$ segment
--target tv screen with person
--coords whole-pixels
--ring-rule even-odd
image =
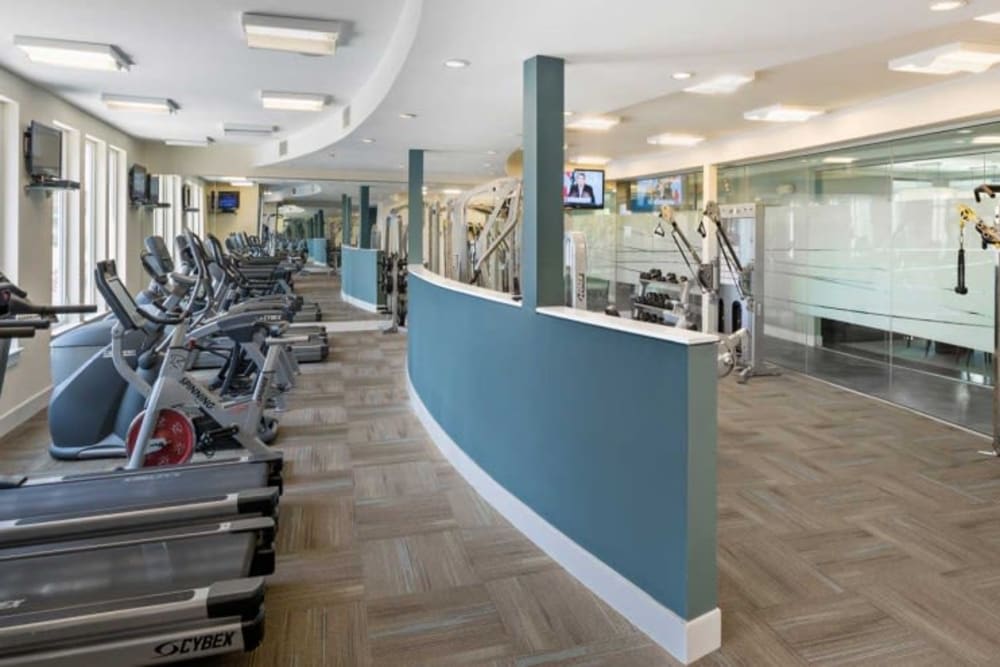
[[[652,212],[659,211],[662,206],[669,205],[676,208],[685,204],[684,187],[684,179],[680,176],[667,176],[656,178],[639,180],[631,185],[630,209],[634,212]]]
[[[600,170],[591,170],[577,169],[565,172],[563,191],[564,205],[569,207],[590,208],[604,208],[604,172]]]

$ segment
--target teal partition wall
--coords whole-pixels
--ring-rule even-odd
[[[411,264],[408,369],[413,391],[432,420],[479,468],[542,519],[678,617],[682,625],[716,610],[716,346],[714,337],[558,307],[530,311],[516,303],[500,303],[507,295],[476,295],[476,288],[449,281]],[[642,628],[654,635],[657,628]]]
[[[380,305],[384,305],[384,298],[378,287],[378,250],[362,249],[343,245],[341,252],[342,257],[341,274],[341,292],[348,302],[356,306],[370,310],[376,310]]]

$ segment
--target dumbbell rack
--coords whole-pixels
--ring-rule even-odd
[[[632,319],[639,319],[638,312],[643,311],[657,315],[660,319],[661,324],[674,325],[679,318],[671,309],[640,303],[633,299],[632,304]],[[674,287],[680,288],[678,284],[662,281],[643,279],[639,279],[640,287],[638,299],[645,299],[650,287],[651,286]],[[672,302],[678,301],[672,293],[665,292]]]

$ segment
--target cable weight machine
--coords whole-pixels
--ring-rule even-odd
[[[994,333],[992,363],[993,377],[992,421],[992,451],[980,451],[985,455],[1000,457],[1000,382],[1000,323],[997,316],[1000,311],[1000,201],[994,208],[994,219],[992,225],[985,223],[973,208],[963,204],[959,204],[959,218],[960,232],[957,262],[957,283],[954,291],[960,295],[965,295],[969,292],[966,282],[966,268],[964,243],[966,226],[971,224],[980,236],[983,251],[993,247],[994,269]],[[982,195],[986,195],[992,199],[996,199],[996,193],[1000,191],[1000,184],[984,184],[974,189],[975,201],[980,204]]]

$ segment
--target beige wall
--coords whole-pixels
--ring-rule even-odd
[[[249,187],[237,187],[226,184],[218,184],[212,183],[205,188],[206,198],[203,209],[208,214],[205,218],[207,231],[213,234],[223,241],[231,233],[243,232],[255,236],[258,232],[259,206],[259,186]],[[235,213],[222,213],[214,212],[211,207],[212,196],[219,191],[237,191],[241,194],[239,207]]]
[[[81,143],[87,134],[126,151],[127,166],[137,162],[144,163],[144,144],[113,127],[98,120],[21,78],[0,68],[0,96],[5,102],[4,133],[6,142],[16,140],[15,159],[5,159],[0,212],[3,270],[12,276],[40,304],[50,300],[52,273],[52,199],[41,193],[25,193],[23,186],[29,181],[20,147],[20,136],[30,121],[35,120],[51,126],[56,120],[80,131]],[[49,334],[42,332],[33,339],[22,341],[23,349],[16,365],[8,372],[0,404],[0,434],[19,417],[29,416],[33,405],[44,404],[51,383],[49,365]],[[152,232],[149,217],[140,217],[136,210],[128,209],[124,230],[126,234],[126,257],[115,258],[124,269],[130,289],[137,290],[142,286],[142,271],[138,258],[142,237]],[[80,208],[79,221],[83,221],[82,197],[72,197]],[[79,263],[81,275],[83,263],[81,255]],[[17,415],[10,412],[19,406]]]

